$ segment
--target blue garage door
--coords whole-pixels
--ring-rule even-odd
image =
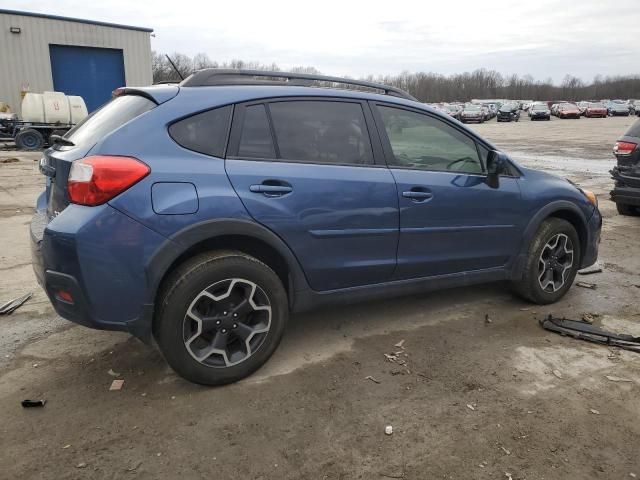
[[[111,98],[112,90],[125,85],[123,54],[122,49],[116,49],[55,45],[50,45],[50,55],[54,90],[69,95],[77,95],[83,98],[89,112],[93,111]]]

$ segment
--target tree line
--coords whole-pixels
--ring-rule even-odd
[[[605,76],[597,75],[589,84],[574,76],[568,74],[558,86],[550,78],[543,80],[535,79],[530,75],[519,76],[515,74],[506,76],[494,70],[479,69],[472,72],[446,75],[430,72],[403,72],[397,75],[370,75],[361,79],[368,81],[382,83],[403,89],[421,101],[429,103],[438,102],[468,101],[474,98],[495,98],[543,100],[562,100],[575,101],[597,99],[640,99],[640,75],[614,76]],[[193,57],[178,52],[170,56],[173,66],[164,54],[152,52],[153,83],[181,80],[175,69],[185,78],[195,71],[205,68],[223,68],[269,70],[279,71],[277,64],[266,64],[236,60],[221,63],[211,60],[207,54],[199,53]],[[300,66],[288,70],[298,73],[321,74],[315,67]]]

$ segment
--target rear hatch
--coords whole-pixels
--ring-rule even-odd
[[[157,106],[152,100],[140,95],[123,95],[115,98],[96,111],[79,123],[64,136],[62,140],[51,148],[45,151],[40,163],[40,170],[47,178],[46,182],[47,216],[49,220],[61,213],[70,204],[67,189],[67,183],[72,163],[87,156],[98,142],[121,126]]]
[[[638,120],[628,129],[622,137],[620,137],[614,146],[614,151],[617,161],[617,166],[611,172],[616,180],[634,188],[640,188],[640,120]]]

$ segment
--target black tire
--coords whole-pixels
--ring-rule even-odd
[[[629,216],[639,216],[640,214],[640,210],[639,208],[632,205],[619,203],[616,203],[616,207],[618,212],[620,215]]]
[[[159,307],[154,322],[154,334],[161,351],[169,364],[179,375],[192,382],[207,385],[220,385],[235,382],[250,375],[261,367],[270,357],[280,343],[288,318],[288,304],[286,292],[279,278],[271,268],[253,257],[234,251],[219,251],[199,255],[188,260],[177,268],[164,283],[159,301]],[[265,301],[255,300],[255,292],[248,298],[250,304],[270,305],[271,309],[266,332],[249,335],[245,342],[228,324],[224,344],[225,355],[214,353],[200,360],[196,358],[188,340],[192,337],[197,339],[193,343],[202,342],[206,345],[200,351],[207,351],[212,347],[219,334],[225,333],[225,323],[220,326],[214,326],[210,319],[224,318],[224,322],[238,322],[240,326],[237,332],[247,327],[251,317],[258,311],[252,307],[246,318],[243,313],[237,320],[231,319],[231,312],[243,302],[247,305],[247,298],[242,297],[237,304],[231,304],[229,313],[220,314],[222,299],[214,303],[204,292],[220,284],[230,282],[224,301],[230,303],[234,287],[233,279],[241,279],[256,285],[252,292],[259,291]],[[187,315],[202,298],[211,304],[198,322]],[[229,364],[228,359],[235,355],[227,350],[232,345],[246,347],[249,353],[235,364]],[[252,353],[248,348],[254,338],[260,342]],[[204,320],[209,322],[207,328],[212,328],[209,333],[203,333]],[[197,332],[192,336],[193,322],[197,325]],[[215,360],[220,364],[211,364]]]
[[[16,135],[15,140],[16,145],[19,149],[24,150],[30,151],[42,149],[45,143],[43,135],[37,130],[33,129],[23,129]]]
[[[581,254],[579,237],[574,227],[565,220],[557,218],[550,218],[543,221],[537,232],[530,243],[522,280],[513,282],[513,288],[516,293],[525,299],[537,304],[548,304],[556,302],[563,297],[570,288],[578,271]],[[552,240],[559,235],[564,236],[570,240],[573,253],[571,266],[563,276],[564,280],[560,288],[554,291],[548,291],[542,288],[539,277],[541,273],[540,263],[543,251]]]

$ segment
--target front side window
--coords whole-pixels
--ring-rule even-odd
[[[483,168],[476,148],[476,144],[473,140],[446,123],[431,116],[392,107],[378,106],[393,153],[392,163],[397,166],[424,170],[447,171],[478,174],[483,173]]]
[[[373,158],[371,145],[362,107],[359,103],[323,101],[289,101],[270,103],[269,108],[281,159],[314,163],[337,164],[373,164]]]
[[[225,106],[197,114],[179,121],[173,124],[169,128],[169,133],[173,140],[184,148],[205,154],[220,157],[224,156],[230,118],[232,106]]]

